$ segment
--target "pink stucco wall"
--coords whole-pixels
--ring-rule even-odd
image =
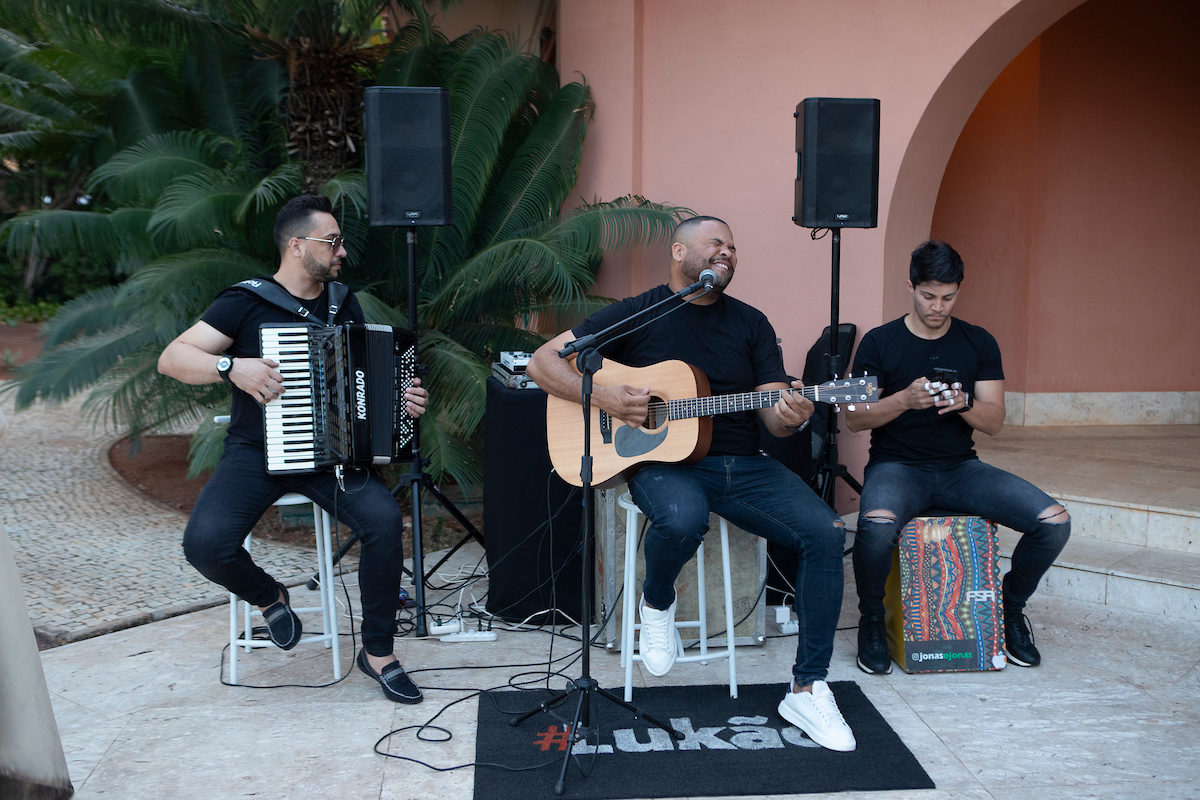
[[[1028,392],[1179,391],[1200,389],[1200,361],[1193,352],[1200,335],[1200,232],[1198,228],[1200,165],[1200,62],[1194,57],[1200,26],[1200,10],[1186,0],[1091,0],[1048,29],[1008,67],[984,96],[960,136],[942,181],[931,232],[960,248],[969,269],[958,313],[994,332],[1004,350],[1009,389]]]
[[[564,78],[581,72],[592,87],[598,108],[586,142],[579,195],[609,198],[634,192],[654,200],[674,202],[730,221],[739,249],[739,272],[730,292],[767,312],[782,338],[788,369],[800,373],[805,352],[829,320],[830,240],[815,241],[791,222],[795,168],[793,110],[807,96],[875,97],[881,99],[880,217],[877,229],[846,231],[842,248],[842,318],[865,330],[904,310],[908,251],[929,233],[942,176],[959,135],[981,97],[1005,67],[1049,27],[1083,0],[846,0],[836,4],[815,0],[764,0],[733,6],[720,0],[561,0],[559,8],[559,60]],[[665,278],[666,251],[603,265],[598,288],[610,296],[640,291]],[[843,436],[843,459],[856,472],[865,461],[866,434]]]

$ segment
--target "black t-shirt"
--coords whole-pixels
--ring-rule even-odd
[[[246,289],[234,286],[221,293],[200,319],[235,341],[225,352],[232,357],[256,358],[261,356],[259,328],[262,323],[303,323],[296,315],[270,303]],[[229,435],[262,446],[264,442],[263,431],[264,426],[262,406],[248,394],[234,385]],[[342,303],[335,318],[336,323],[363,322],[364,316],[361,307],[354,294],[350,293]],[[313,300],[293,299],[312,313],[314,320],[324,324],[328,317],[328,286],[326,285],[319,296]],[[271,278],[261,278],[272,283],[279,284]]]
[[[646,316],[656,320],[646,327],[600,347],[601,355],[631,367],[644,367],[666,360],[681,360],[702,370],[708,378],[712,395],[752,391],[758,385],[787,381],[773,327],[761,312],[735,298],[720,295],[715,303],[705,306],[670,302]],[[758,452],[759,433],[754,410],[715,416],[709,455],[748,455]],[[664,284],[637,296],[629,298],[602,309],[572,331],[576,337],[598,332],[638,311],[670,297],[674,293]],[[646,318],[639,318],[630,327],[646,322]],[[677,309],[661,319],[656,318],[673,308]]]
[[[853,372],[860,374],[864,372],[877,376],[882,398],[906,389],[913,381],[922,376],[933,379],[933,367],[957,369],[959,383],[973,397],[977,381],[1003,380],[1003,373],[1000,350],[993,336],[982,328],[951,317],[950,330],[936,340],[927,340],[913,335],[902,317],[871,330],[864,336],[854,360]],[[869,464],[892,461],[911,462],[959,462],[977,458],[973,446],[973,429],[955,412],[939,416],[937,407],[906,410],[891,422],[872,430]]]

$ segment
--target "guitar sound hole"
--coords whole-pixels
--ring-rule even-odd
[[[668,407],[666,402],[661,398],[651,394],[646,419],[642,426],[645,430],[656,430],[668,421]]]

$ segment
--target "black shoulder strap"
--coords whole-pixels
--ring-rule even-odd
[[[327,325],[333,326],[335,318],[349,292],[348,287],[343,283],[332,281],[327,284],[329,294],[328,298],[329,302]]]
[[[283,288],[271,281],[260,279],[248,279],[235,284],[235,288],[241,288],[254,294],[266,301],[302,319],[314,322],[317,321],[311,312],[302,305]],[[348,287],[338,282],[328,283],[329,301],[327,324],[332,325],[340,307],[348,293]]]

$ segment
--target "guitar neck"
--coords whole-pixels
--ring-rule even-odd
[[[806,387],[802,389],[784,389],[756,392],[677,399],[668,402],[668,418],[674,420],[756,410],[775,405],[784,392],[802,395],[806,399],[815,402],[819,400],[818,387]]]

